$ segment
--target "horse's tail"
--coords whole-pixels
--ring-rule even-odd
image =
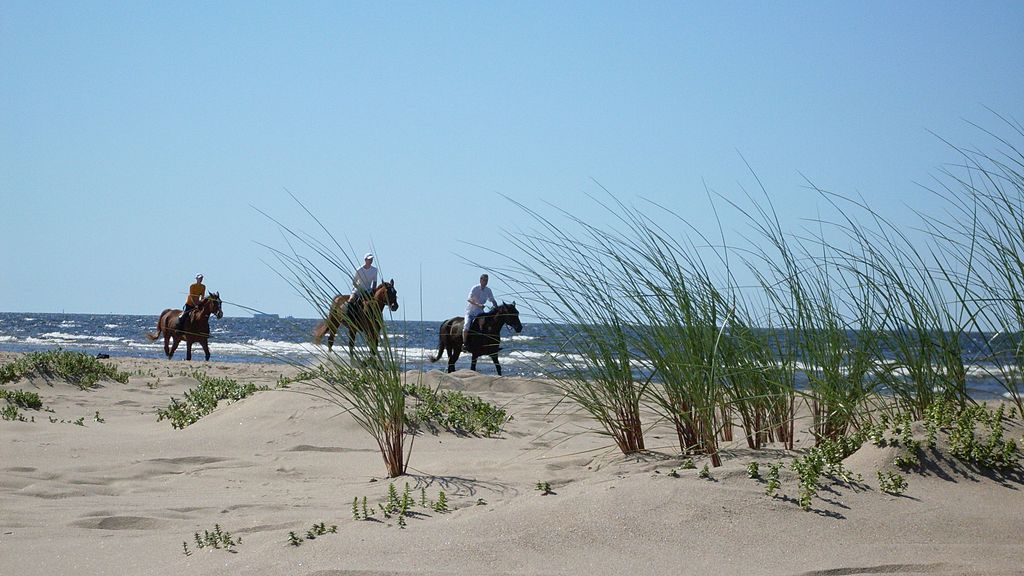
[[[321,322],[313,329],[313,343],[319,346],[322,342],[323,338],[328,331],[327,322]]]
[[[156,333],[146,333],[147,338],[151,341],[154,341],[160,338],[164,329],[162,328],[163,320],[167,313],[174,309],[165,309],[161,314],[157,321],[156,328]]]
[[[430,361],[433,363],[441,359],[444,353],[445,347],[445,339],[446,333],[449,329],[452,320],[445,320],[442,324],[439,330],[439,342],[437,356],[430,356]]]

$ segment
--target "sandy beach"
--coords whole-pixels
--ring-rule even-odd
[[[550,383],[461,371],[448,375],[435,371],[405,375],[428,385],[466,392],[506,408],[511,418],[498,436],[490,439],[422,429],[414,438],[408,476],[389,480],[374,440],[336,406],[302,393],[300,384],[275,390],[279,378],[295,376],[297,369],[285,365],[112,359],[108,361],[131,375],[127,384],[105,381],[87,391],[64,381],[31,376],[1,387],[39,393],[45,409],[21,411],[35,422],[0,420],[0,574],[285,574],[298,575],[413,574],[1019,574],[1024,573],[1024,488],[1020,469],[999,475],[936,457],[919,472],[907,473],[908,487],[901,497],[882,493],[874,475],[893,455],[868,443],[844,462],[863,483],[824,482],[809,512],[796,505],[796,479],[784,468],[778,498],[766,496],[764,481],[747,478],[746,465],[791,459],[781,450],[750,451],[740,437],[725,446],[725,464],[703,480],[696,469],[681,470],[672,430],[655,428],[647,433],[649,452],[627,458],[584,416],[565,403]],[[222,402],[215,411],[180,431],[155,413],[196,385],[192,370],[273,388],[232,403]],[[402,492],[407,482],[416,501],[446,493],[450,512],[417,506],[404,528],[379,513],[369,520],[353,519],[352,500],[366,498],[371,508],[385,501],[390,481]],[[218,527],[242,541],[230,551],[195,546],[193,534]],[[288,533],[303,535],[319,522],[336,530],[291,546]],[[1017,420],[1006,433],[1019,442],[1023,432]],[[543,494],[536,485],[547,482],[552,494]]]

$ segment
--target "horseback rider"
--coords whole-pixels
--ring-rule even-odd
[[[486,273],[481,275],[479,285],[472,288],[467,299],[468,303],[463,328],[463,342],[467,341],[470,328],[475,320],[484,310],[484,305],[489,301],[492,305],[496,307],[497,303],[494,298],[492,291],[487,286],[489,278]]]
[[[203,274],[197,274],[195,283],[190,286],[188,295],[184,306],[183,311],[179,317],[176,329],[183,330],[187,324],[191,312],[200,302],[205,295],[206,288],[203,282]]]
[[[374,257],[373,253],[366,253],[364,257],[364,265],[357,269],[354,274],[352,279],[353,291],[349,302],[357,302],[362,298],[371,297],[373,292],[377,287],[378,269],[373,266]]]

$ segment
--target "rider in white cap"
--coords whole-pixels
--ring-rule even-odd
[[[367,252],[364,257],[364,265],[355,271],[352,282],[353,288],[351,299],[355,299],[359,296],[369,297],[376,288],[378,280],[378,269],[373,266],[374,257],[373,253]]]

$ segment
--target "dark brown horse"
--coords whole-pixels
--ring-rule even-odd
[[[448,372],[455,372],[455,364],[464,348],[472,354],[470,369],[475,371],[478,357],[486,355],[490,356],[495,366],[497,374],[501,376],[502,372],[498,359],[500,349],[500,331],[507,324],[512,326],[516,333],[520,333],[523,328],[515,302],[509,304],[504,303],[476,317],[468,335],[468,339],[464,347],[463,338],[464,316],[458,316],[445,321],[439,330],[439,347],[437,357],[431,357],[431,362],[437,362],[447,350],[448,357]]]
[[[168,309],[164,310],[157,321],[156,334],[147,333],[148,340],[155,341],[162,335],[164,339],[164,350],[167,358],[171,359],[182,339],[186,340],[186,360],[192,360],[192,347],[195,342],[199,342],[205,353],[205,359],[209,362],[210,356],[208,341],[210,331],[209,320],[211,314],[219,319],[223,316],[221,299],[219,293],[215,292],[203,299],[190,311],[188,320],[182,330],[177,329],[178,320],[182,313],[180,309]],[[173,345],[169,344],[173,338]]]
[[[357,301],[350,301],[347,295],[336,296],[325,321],[318,324],[313,333],[315,343],[320,344],[324,335],[328,335],[328,349],[332,350],[336,334],[342,325],[347,327],[349,334],[349,352],[351,357],[354,352],[356,333],[362,332],[372,353],[376,355],[380,331],[383,325],[383,310],[386,306],[393,312],[399,309],[396,292],[393,279],[377,287],[370,298],[362,298]]]

